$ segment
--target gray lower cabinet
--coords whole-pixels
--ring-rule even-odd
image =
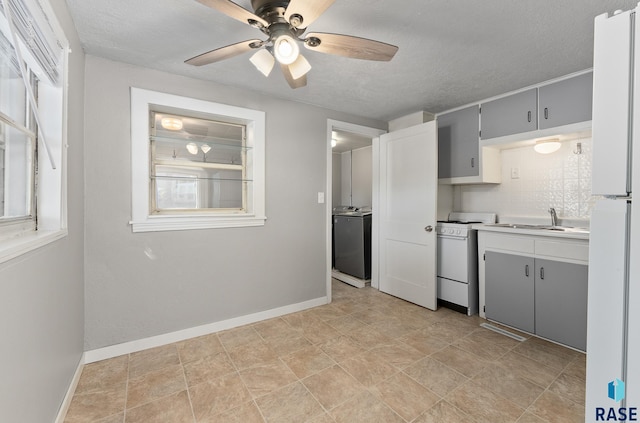
[[[481,139],[487,139],[537,130],[537,89],[533,88],[528,90],[481,104]]]
[[[479,109],[476,105],[438,116],[438,178],[444,178],[479,176]]]
[[[539,87],[539,108],[538,112],[539,120],[539,129],[544,129],[586,121],[590,121],[592,117],[593,77],[593,73],[589,72],[581,75]]]
[[[485,254],[485,314],[488,319],[582,350],[586,350],[587,296],[588,266],[570,263],[488,251]]]
[[[485,314],[487,318],[530,333],[534,332],[535,326],[534,258],[488,251],[485,255]]]
[[[585,351],[586,349],[587,315],[587,294],[588,266],[584,265],[541,259],[535,259],[536,272],[535,291],[535,333],[540,336]]]

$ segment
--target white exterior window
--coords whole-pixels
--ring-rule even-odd
[[[132,163],[132,227],[134,232],[138,232],[264,225],[264,156],[265,118],[263,112],[151,91],[131,88]]]
[[[11,259],[62,237],[66,235],[66,100],[68,43],[47,0],[0,0],[0,263]]]

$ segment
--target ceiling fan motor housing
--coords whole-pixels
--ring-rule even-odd
[[[284,13],[289,3],[289,0],[251,0],[252,7],[254,10],[256,15],[266,20],[270,23],[276,22],[281,18],[284,22]]]

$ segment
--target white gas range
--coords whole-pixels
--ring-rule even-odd
[[[472,225],[480,223],[489,224],[496,222],[496,213],[481,213],[451,212],[447,221],[439,221],[436,226],[437,234],[437,266],[438,300],[440,305],[471,315],[478,313],[478,280],[477,245],[477,231],[472,229]]]

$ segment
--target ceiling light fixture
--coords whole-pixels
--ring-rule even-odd
[[[299,55],[299,47],[296,41],[290,35],[284,34],[280,35],[274,40],[273,47],[275,58],[282,64],[289,65],[296,61]]]
[[[166,117],[161,119],[161,126],[165,129],[175,131],[181,130],[183,128],[183,124],[182,120],[176,118],[170,117]]]
[[[253,65],[263,74],[268,77],[271,72],[273,68],[275,63],[275,59],[271,53],[265,49],[259,49],[255,54],[251,56],[250,60]]]
[[[536,141],[534,149],[537,153],[544,154],[549,154],[554,152],[558,150],[561,146],[560,140],[557,138],[550,138],[552,139],[540,140]]]

